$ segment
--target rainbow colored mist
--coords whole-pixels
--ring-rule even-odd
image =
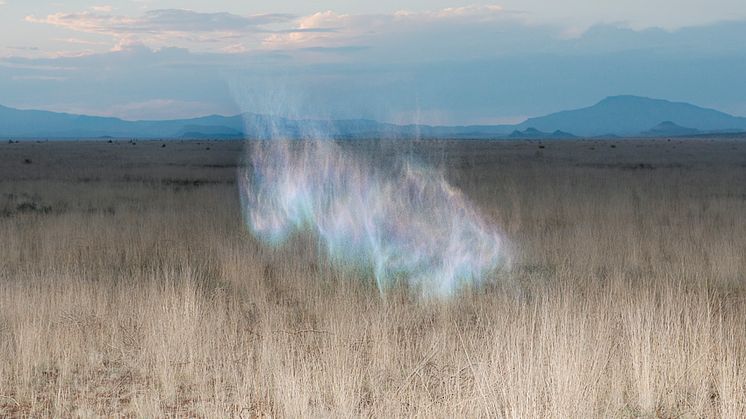
[[[308,230],[315,234],[333,261],[349,266],[354,265],[371,269],[382,292],[395,282],[402,280],[426,295],[449,296],[462,285],[480,283],[493,270],[505,262],[505,250],[500,235],[486,224],[462,193],[449,185],[442,174],[406,160],[386,165],[374,165],[343,150],[331,140],[307,141],[268,140],[253,143],[249,149],[249,162],[240,174],[240,186],[244,216],[249,228],[258,238],[278,246],[295,231]]]

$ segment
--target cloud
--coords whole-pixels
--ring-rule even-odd
[[[437,33],[443,29],[458,28],[470,33],[475,32],[475,27],[480,27],[520,23],[520,16],[497,5],[485,5],[450,8],[421,12],[400,11],[386,14],[342,14],[331,11],[323,11],[300,17],[279,13],[245,16],[228,13],[205,13],[181,9],[169,9],[151,10],[139,16],[132,16],[112,14],[108,6],[96,6],[91,10],[74,13],[55,13],[43,17],[27,16],[25,21],[50,25],[78,32],[114,37],[113,50],[120,50],[128,45],[141,44],[156,48],[172,46],[183,47],[198,51],[219,51],[238,53],[260,50],[283,50],[294,49],[310,51],[309,48],[324,48],[335,49],[372,44],[376,39],[421,33]]]
[[[246,111],[278,112],[269,98],[289,99],[299,95],[296,116],[362,117],[400,122],[481,123],[587,105],[607,95],[630,93],[694,102],[726,109],[741,106],[746,59],[741,40],[746,38],[746,21],[671,30],[658,29],[635,30],[623,25],[598,25],[567,36],[567,26],[543,23],[497,6],[472,6],[428,11],[401,11],[383,14],[348,14],[326,11],[295,17],[281,14],[242,16],[224,13],[202,13],[180,10],[158,10],[134,16],[92,11],[70,14],[58,14],[29,19],[78,32],[57,40],[62,49],[75,46],[98,51],[93,55],[42,60],[0,60],[0,89],[7,104],[30,107],[52,103],[62,104],[55,109],[98,109],[128,117],[181,108],[178,113],[228,112],[237,106]],[[42,83],[13,83],[12,77],[30,76],[67,78],[61,81]],[[76,68],[67,72],[54,67]]]
[[[121,36],[135,34],[184,33],[225,32],[229,33],[264,32],[262,26],[274,23],[285,22],[292,19],[292,15],[280,14],[269,14],[250,16],[241,16],[228,13],[202,13],[189,10],[177,9],[150,10],[140,17],[133,17],[114,15],[87,11],[76,13],[55,13],[42,18],[27,15],[26,20],[35,23],[43,23],[78,31]]]
[[[55,13],[42,17],[28,16],[24,19],[28,22],[50,25],[78,32],[110,36],[115,39],[115,48],[132,43],[141,43],[158,47],[176,46],[197,47],[209,44],[244,41],[273,31],[271,26],[289,22],[295,18],[290,14],[267,14],[248,16],[242,16],[229,13],[205,13],[180,9],[163,9],[149,11],[138,17],[110,14],[111,7],[98,6],[89,11],[74,13]]]
[[[112,11],[113,9],[114,8],[110,5],[99,5],[95,6],[92,6],[91,9],[96,12],[103,12],[107,13]]]
[[[382,34],[390,34],[412,33],[434,27],[456,25],[494,24],[498,22],[516,18],[514,14],[506,11],[499,5],[486,5],[442,9],[434,11],[414,12],[403,10],[388,14],[371,14],[363,15],[339,14],[332,11],[319,12],[299,18],[296,22],[295,31],[282,34],[273,34],[264,39],[264,45],[275,48],[300,47],[335,47],[352,44],[359,44],[361,39],[378,37]],[[333,31],[316,31],[323,28],[334,28]]]
[[[94,41],[76,38],[55,38],[54,41],[59,42],[70,44],[78,45],[99,46],[106,45],[108,44],[100,41]]]
[[[262,46],[266,49],[300,51],[320,51],[364,46],[367,50],[365,56],[370,62],[392,61],[433,61],[491,56],[529,49],[548,49],[561,38],[562,30],[560,26],[530,23],[523,14],[505,9],[497,5],[482,5],[413,12],[404,10],[386,14],[342,14],[331,11],[320,12],[298,18],[295,22],[294,32],[269,34],[264,38]],[[313,31],[324,27],[328,31]]]

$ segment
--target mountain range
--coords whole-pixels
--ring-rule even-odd
[[[128,121],[116,118],[79,115],[33,110],[21,110],[0,106],[0,135],[9,138],[100,138],[104,137],[125,138],[205,138],[226,139],[284,137],[288,138],[325,137],[348,139],[365,138],[555,138],[591,137],[684,136],[704,134],[744,132],[746,128],[746,118],[734,116],[715,110],[678,102],[627,95],[609,97],[589,107],[555,113],[530,119],[515,125],[436,126],[424,125],[398,125],[363,119],[339,120],[295,120],[281,117],[253,114],[226,116],[214,115],[190,119],[155,121]]]

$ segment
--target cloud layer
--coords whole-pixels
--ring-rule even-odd
[[[189,10],[171,9],[155,10],[147,12],[138,18],[99,13],[107,9],[100,9],[96,11],[86,11],[78,13],[55,13],[43,18],[27,17],[28,22],[45,23],[78,31],[118,35],[170,33],[213,32],[237,33],[262,31],[258,28],[264,25],[281,22],[288,22],[293,16],[282,14],[269,14],[244,17],[227,13],[201,13]]]
[[[693,102],[737,113],[746,108],[741,92],[746,91],[742,75],[746,72],[746,52],[741,45],[746,36],[746,22],[733,22],[671,30],[656,28],[637,30],[618,24],[597,25],[577,32],[557,23],[540,23],[531,16],[497,6],[483,5],[425,11],[361,14],[322,11],[301,16],[266,14],[249,16],[170,9],[155,10],[131,16],[107,8],[26,18],[31,25],[55,30],[55,39],[70,51],[11,50],[11,54],[37,58],[0,58],[0,87],[7,105],[75,111],[93,110],[133,118],[159,118],[204,113],[229,113],[241,110],[268,113],[286,112],[298,117],[371,118],[401,123],[414,122],[451,124],[505,121],[588,104],[612,94],[638,94]]]
[[[128,44],[139,43],[152,46],[172,46],[181,44],[198,48],[213,47],[217,44],[256,40],[262,36],[276,31],[271,27],[281,24],[290,24],[296,17],[286,14],[267,14],[248,16],[241,16],[229,13],[207,13],[178,9],[166,9],[147,11],[143,15],[135,17],[111,14],[107,8],[75,13],[55,13],[44,17],[26,16],[26,22],[45,24],[77,32],[110,36],[115,40],[115,48]]]
[[[319,49],[353,47],[360,44],[375,43],[376,39],[388,38],[417,33],[421,36],[442,31],[445,35],[454,28],[461,27],[473,32],[475,26],[493,25],[497,26],[522,24],[519,14],[504,11],[502,7],[494,5],[451,8],[424,12],[400,11],[388,14],[342,14],[331,11],[324,11],[304,16],[295,16],[287,14],[268,14],[245,16],[228,13],[207,13],[177,9],[151,10],[139,16],[132,16],[112,14],[109,9],[99,7],[91,10],[74,13],[56,13],[41,17],[30,15],[25,18],[28,23],[43,24],[83,34],[103,35],[112,38],[112,47],[116,48],[122,45],[139,43],[154,48],[168,46],[187,47],[196,51],[213,51],[217,48],[227,52],[244,52],[261,50],[311,48]],[[94,42],[76,38],[80,44]]]

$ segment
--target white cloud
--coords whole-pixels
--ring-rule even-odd
[[[54,38],[53,41],[70,44],[77,45],[98,46],[107,45],[107,43],[99,41],[95,41],[77,38]]]
[[[55,26],[78,32],[110,36],[115,39],[114,47],[130,43],[141,43],[151,46],[161,47],[166,46],[196,46],[226,42],[236,43],[237,38],[254,38],[272,31],[269,27],[291,21],[293,16],[282,14],[268,14],[249,16],[243,16],[227,13],[204,13],[179,9],[166,9],[149,11],[138,17],[111,14],[110,6],[95,6],[93,10],[74,13],[55,13],[43,17],[27,16],[25,21]]]
[[[365,44],[381,37],[425,31],[457,25],[468,27],[472,25],[491,25],[503,21],[517,21],[515,15],[496,5],[448,8],[422,12],[399,11],[386,14],[341,14],[330,10],[299,17],[283,14],[268,14],[245,16],[228,13],[207,13],[178,9],[151,10],[139,16],[118,15],[112,13],[110,6],[94,6],[92,10],[75,13],[55,13],[42,17],[26,16],[28,22],[51,25],[77,32],[109,36],[113,38],[112,50],[121,50],[125,45],[142,44],[154,48],[173,46],[183,47],[198,51],[219,51],[237,53],[265,49],[337,48]]]
[[[514,14],[505,11],[500,5],[486,5],[442,9],[433,11],[413,12],[402,10],[389,14],[375,14],[361,15],[339,14],[329,10],[298,18],[294,32],[273,34],[265,38],[263,45],[274,48],[301,47],[334,47],[349,44],[356,44],[372,38],[404,33],[413,33],[426,29],[432,29],[440,26],[457,25],[496,24],[501,21],[516,20]],[[327,29],[321,32],[317,29]]]
[[[202,13],[189,10],[177,9],[150,10],[140,17],[134,17],[106,14],[99,10],[74,13],[55,13],[42,18],[27,15],[26,20],[35,23],[44,23],[77,31],[99,33],[114,35],[133,34],[181,33],[202,32],[231,32],[235,33],[250,32],[261,32],[263,25],[287,21],[293,18],[289,15],[279,14],[269,14],[250,16],[240,16],[228,13]]]
[[[91,9],[96,12],[104,13],[108,13],[112,11],[113,9],[114,8],[110,5],[95,5],[97,6],[92,6]]]

